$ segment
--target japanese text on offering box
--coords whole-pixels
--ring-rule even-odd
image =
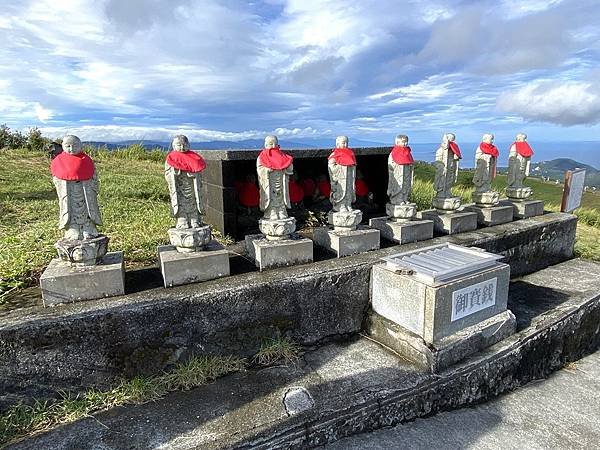
[[[451,322],[465,317],[492,306],[496,304],[496,298],[497,278],[493,278],[455,291],[452,295],[452,311]]]

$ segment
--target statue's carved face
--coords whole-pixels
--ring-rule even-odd
[[[449,142],[453,142],[455,139],[455,135],[452,133],[447,133],[445,136],[446,140]]]
[[[338,136],[336,139],[336,148],[348,148],[348,137],[346,136]]]
[[[406,147],[408,144],[408,136],[404,135],[398,135],[395,139],[395,145]]]
[[[278,140],[276,136],[267,136],[266,139],[265,137],[264,146],[266,149],[275,148],[278,146]]]
[[[79,138],[75,136],[69,135],[64,138],[62,142],[62,148],[65,152],[73,155],[81,153],[83,151],[83,147],[81,142]]]
[[[482,138],[482,141],[489,144],[492,144],[494,139],[494,135],[492,134],[484,134]]]
[[[518,142],[522,142],[526,141],[527,137],[527,135],[523,133],[520,133],[516,135],[516,141]]]
[[[173,150],[177,151],[182,152],[188,151],[190,148],[189,140],[184,136],[179,136],[173,139],[172,146]]]

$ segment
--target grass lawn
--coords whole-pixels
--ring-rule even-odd
[[[36,283],[39,276],[51,258],[55,256],[54,242],[63,234],[57,227],[58,215],[58,204],[55,190],[49,171],[49,160],[45,154],[22,150],[0,151],[0,294]],[[156,245],[168,243],[166,231],[172,223],[169,213],[168,195],[163,176],[163,162],[95,156],[100,182],[99,201],[105,225],[101,229],[110,239],[110,248],[124,250],[127,268],[152,264],[156,261]]]
[[[49,170],[49,158],[43,153],[21,150],[0,151],[0,305],[8,293],[37,283],[40,274],[55,254],[54,243],[63,233],[57,229],[58,205]],[[133,146],[117,152],[93,151],[100,180],[100,203],[105,225],[101,230],[110,237],[110,248],[124,251],[127,268],[156,264],[156,245],[168,243],[167,230],[173,224],[169,212],[168,194],[163,175],[163,153],[151,152]],[[582,208],[576,212],[580,218],[576,248],[577,252],[584,257],[600,260],[600,194],[585,193]],[[416,179],[412,198],[422,210],[429,207],[434,193],[432,183],[434,171],[431,165],[417,163],[416,168]],[[547,209],[558,210],[563,187],[528,178],[526,184],[534,188],[534,197],[545,201]],[[462,171],[454,191],[469,203],[472,191],[472,172]],[[501,191],[505,186],[506,178],[501,174],[495,181],[495,187]]]

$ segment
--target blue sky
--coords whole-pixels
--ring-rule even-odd
[[[341,135],[390,143],[396,133],[407,133],[413,142],[438,142],[443,132],[454,131],[459,141],[477,141],[485,131],[495,133],[498,140],[509,142],[519,130],[527,131],[531,141],[600,140],[600,2],[581,0],[410,1],[378,0],[273,0],[250,2],[227,0],[3,0],[0,28],[0,122],[15,128],[39,127],[50,138],[73,132],[86,140],[167,139],[183,131],[193,140],[237,140],[260,137],[273,132],[287,139]]]

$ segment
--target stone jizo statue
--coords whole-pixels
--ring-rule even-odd
[[[328,158],[328,169],[330,180],[331,190],[330,199],[332,206],[334,212],[349,212],[353,210],[352,205],[356,200],[355,188],[356,174],[356,159],[352,150],[348,148],[348,137],[339,135],[336,139],[336,147],[332,152]]]
[[[457,180],[459,167],[459,162],[462,157],[460,149],[455,140],[455,134],[451,133],[447,133],[443,135],[441,144],[436,153],[435,165],[436,169],[434,184],[435,196],[433,200],[433,207],[442,212],[450,212],[458,210],[461,205],[461,201],[460,197],[453,196],[451,190]]]
[[[356,184],[356,159],[354,153],[348,146],[348,136],[338,136],[336,139],[336,147],[328,157],[328,170],[330,179],[331,189],[330,200],[332,204],[332,209],[328,215],[328,221],[335,229],[342,230],[354,230],[362,219],[362,211],[352,208],[352,203],[356,201],[355,182]]]
[[[68,135],[63,138],[62,145],[62,151],[52,160],[50,169],[52,174],[59,201],[59,228],[65,230],[64,237],[55,244],[61,258],[77,265],[94,265],[107,253],[108,238],[98,233],[97,226],[102,225],[101,215],[97,199],[99,187],[98,179],[93,160],[83,152],[83,147],[79,137],[72,135]]]
[[[201,172],[206,168],[206,163],[198,153],[190,150],[190,144],[188,138],[182,134],[174,138],[172,142],[172,151],[167,154],[165,165],[165,178],[169,191],[172,215],[176,220],[175,228],[169,229],[169,236],[172,244],[181,252],[190,252],[200,250],[212,240],[210,227],[202,223],[202,181]]]
[[[532,195],[532,189],[523,185],[524,179],[529,175],[530,169],[531,159],[533,151],[527,141],[527,135],[523,133],[516,134],[516,140],[511,146],[509,152],[508,173],[506,194],[510,199],[519,200],[524,200]]]
[[[388,158],[388,186],[387,193],[389,197],[389,202],[386,206],[386,212],[391,221],[407,221],[416,216],[416,204],[410,202],[410,196],[412,189],[414,174],[414,160],[411,153],[411,149],[408,145],[409,140],[407,135],[397,135],[395,139],[395,144]]]
[[[264,216],[259,222],[259,227],[268,239],[274,240],[284,238],[288,236],[295,231],[295,219],[288,217],[287,208],[291,208],[289,193],[289,180],[293,172],[293,157],[281,150],[276,136],[270,135],[265,138],[264,147],[257,159],[257,170],[260,194],[260,210],[264,212]]]
[[[482,141],[477,148],[475,158],[475,171],[473,181],[475,188],[473,195],[473,200],[477,205],[486,207],[498,205],[499,201],[499,193],[492,190],[491,184],[496,175],[497,165],[497,161],[499,154],[497,147],[493,145],[494,135],[487,133],[482,136]]]

